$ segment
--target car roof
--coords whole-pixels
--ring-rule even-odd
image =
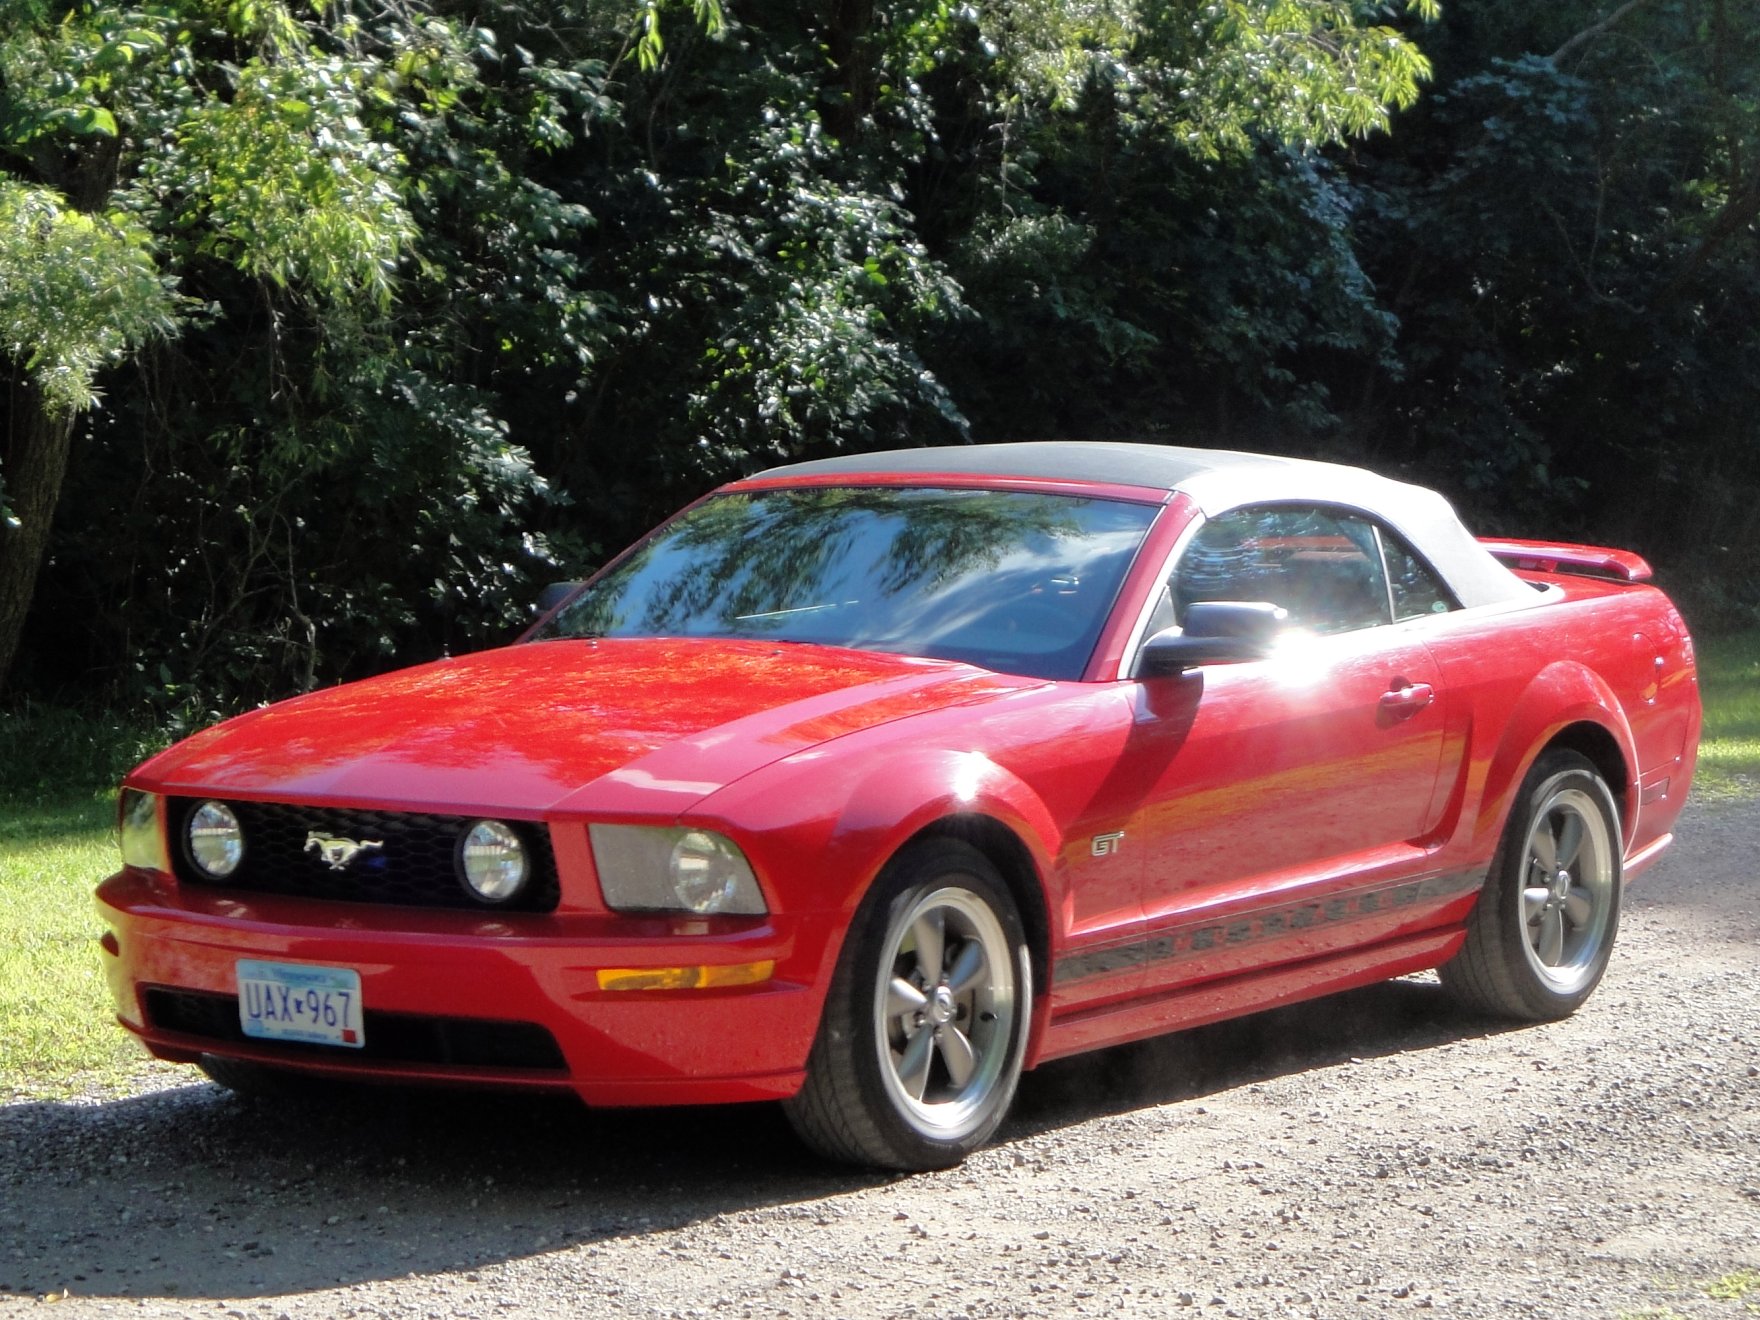
[[[1533,598],[1531,589],[1488,553],[1465,529],[1446,500],[1433,491],[1346,465],[1239,451],[1118,442],[1071,441],[942,446],[850,454],[773,468],[755,475],[759,481],[874,476],[893,478],[908,475],[1013,478],[1136,487],[1186,495],[1207,518],[1250,504],[1295,502],[1345,505],[1365,511],[1395,529],[1438,571],[1465,607]]]
[[[1072,441],[960,445],[850,454],[774,468],[759,474],[762,479],[864,474],[908,474],[1013,477],[1138,486],[1172,492],[1196,475],[1228,467],[1304,462],[1233,451],[1119,442]]]

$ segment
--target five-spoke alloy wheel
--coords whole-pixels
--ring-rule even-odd
[[[1018,1013],[1015,956],[998,915],[981,895],[956,885],[927,892],[901,914],[888,932],[881,967],[891,975],[876,978],[874,1041],[880,1057],[880,1075],[892,1102],[924,1128],[955,1137],[988,1118],[998,1086],[1003,1084]]]
[[[1606,970],[1617,928],[1622,884],[1619,818],[1610,790],[1591,762],[1576,753],[1559,750],[1542,754],[1524,783],[1479,902],[1468,921],[1468,939],[1459,954],[1440,971],[1444,985],[1470,1007],[1528,1021],[1564,1018],[1586,1000]]]
[[[1031,1000],[1031,969],[1018,911],[1001,877],[981,852],[956,840],[933,840],[906,849],[884,870],[858,913],[833,982],[803,1091],[786,1106],[792,1123],[810,1146],[836,1159],[899,1169],[926,1169],[953,1165],[991,1136],[1008,1110],[1020,1073]]]
[[[1535,812],[1526,847],[1525,880],[1521,898],[1526,950],[1532,970],[1543,981],[1562,992],[1574,991],[1603,968],[1618,902],[1614,890],[1618,875],[1616,843],[1594,795],[1580,786],[1556,787]]]

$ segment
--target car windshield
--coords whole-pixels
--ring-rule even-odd
[[[621,559],[539,631],[538,638],[689,636],[803,642],[970,662],[1003,672],[1063,680],[1081,676],[1124,575],[1159,508],[1152,505],[1031,492],[933,488],[813,487],[726,493],[690,508]]]

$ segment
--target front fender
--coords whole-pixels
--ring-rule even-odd
[[[1477,854],[1489,857],[1495,850],[1513,806],[1514,795],[1541,753],[1564,731],[1574,725],[1591,724],[1610,736],[1626,769],[1624,792],[1620,796],[1624,844],[1629,847],[1637,827],[1639,779],[1633,734],[1621,704],[1606,680],[1581,662],[1557,660],[1540,671],[1521,694],[1504,723],[1500,738],[1491,756],[1474,831]]]
[[[860,840],[863,852],[889,859],[914,836],[939,821],[956,817],[987,817],[1000,823],[1023,842],[1043,886],[1054,873],[1054,863],[1062,845],[1062,834],[1049,808],[1029,784],[982,753],[923,749],[892,760],[868,773],[854,788],[836,832]],[[858,892],[846,901],[851,910],[861,896]]]
[[[687,817],[692,823],[722,829],[737,838],[760,877],[773,908],[801,916],[826,937],[812,978],[822,990],[828,984],[853,914],[887,861],[917,833],[950,817],[988,817],[1014,833],[1029,854],[1044,891],[1054,876],[1062,836],[1047,805],[1024,780],[981,753],[934,748],[894,749],[870,757],[831,756],[820,750],[789,759],[705,799]],[[1059,895],[1043,892],[1048,910],[1056,912]]]
[[[694,822],[709,824],[724,820],[776,891],[773,900],[792,909],[850,915],[886,862],[915,835],[943,818],[981,816],[995,820],[1020,838],[1041,878],[1051,877],[1062,836],[1051,811],[1030,785],[983,753],[939,748],[895,749],[865,758],[802,755],[705,799],[688,817]]]

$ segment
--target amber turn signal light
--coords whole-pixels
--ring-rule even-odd
[[[774,959],[727,965],[613,969],[598,969],[596,976],[600,990],[672,990],[722,988],[760,984],[770,979],[774,971]]]

